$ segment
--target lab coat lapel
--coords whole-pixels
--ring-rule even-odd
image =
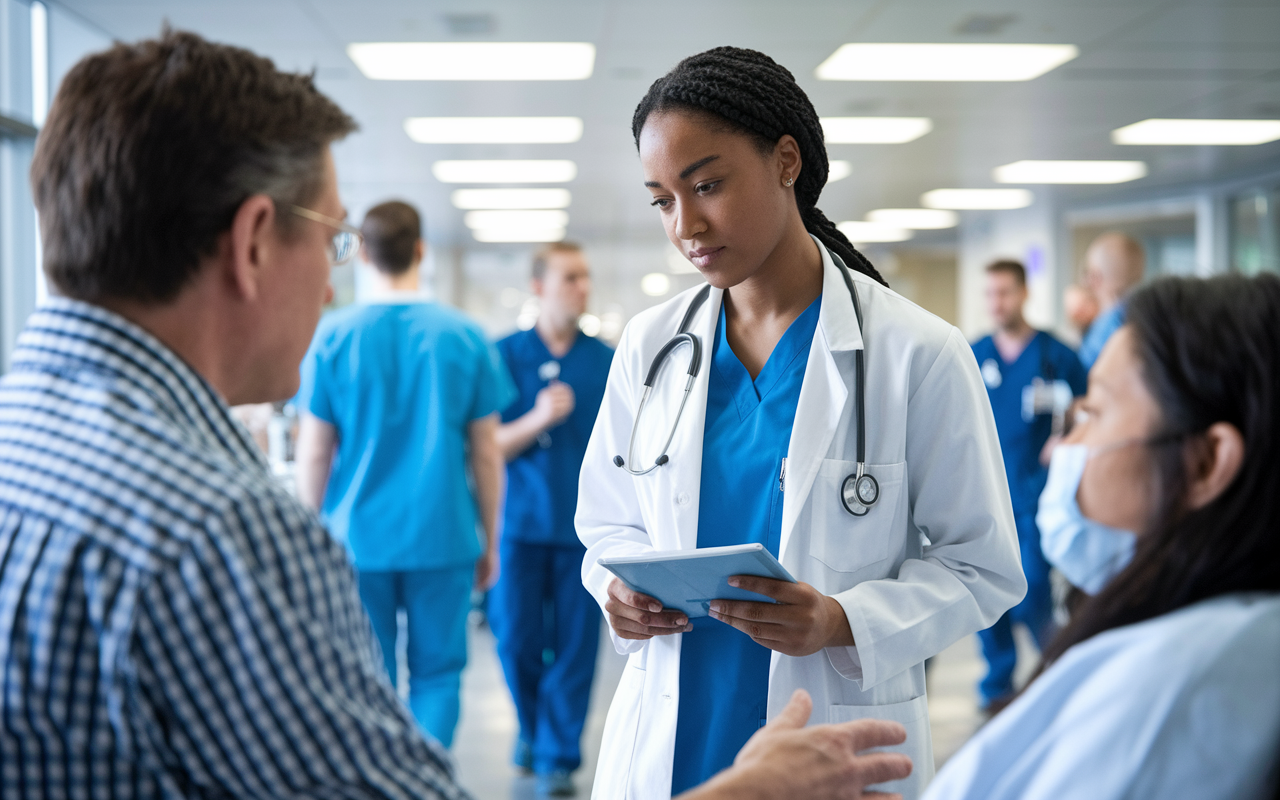
[[[710,294],[690,325],[689,331],[700,338],[702,349],[702,362],[674,437],[671,449],[671,466],[676,467],[670,474],[671,484],[667,487],[668,503],[674,502],[677,508],[687,508],[687,512],[676,516],[676,537],[680,550],[697,548],[697,525],[701,490],[702,458],[711,358],[723,294],[723,290],[712,287]],[[681,499],[685,499],[687,505],[681,505]],[[685,312],[682,306],[680,316]]]
[[[797,407],[789,446],[779,555],[783,556],[800,512],[807,501],[822,461],[826,457],[843,415],[853,410],[845,408],[849,403],[850,388],[841,374],[832,352],[861,349],[864,345],[847,287],[827,249],[819,243],[824,269],[822,303]]]

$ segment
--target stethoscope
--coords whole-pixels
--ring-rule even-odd
[[[659,456],[650,467],[640,470],[633,469],[620,455],[614,457],[613,464],[636,476],[644,475],[669,462],[668,451],[701,364],[701,342],[697,336],[687,331],[693,318],[709,295],[710,285],[705,285],[692,299],[675,336],[657,352],[644,379],[644,390],[633,423],[628,446],[628,460],[633,454],[640,419],[651,396],[653,387],[662,366],[671,353],[682,344],[689,344],[692,349],[686,382],[676,416]],[[841,503],[850,514],[860,517],[866,515],[879,499],[879,482],[866,470],[865,379],[865,339],[862,348],[855,351],[855,412],[857,433],[856,470],[842,481],[840,493]],[[831,254],[851,296],[860,336],[864,327],[859,299],[847,269],[837,256]]]

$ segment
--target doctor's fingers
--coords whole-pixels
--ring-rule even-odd
[[[692,625],[687,623],[678,627],[645,625],[631,619],[613,614],[609,614],[608,619],[610,625],[620,638],[642,640],[658,636],[668,635],[687,632],[692,630]]]
[[[647,610],[651,612],[662,612],[663,606],[656,598],[633,591],[618,579],[614,577],[607,587],[607,594],[611,602],[616,601],[621,604],[638,610]]]

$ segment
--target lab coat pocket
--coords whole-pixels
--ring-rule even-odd
[[[904,779],[866,787],[866,791],[875,791],[902,794],[905,800],[919,797],[934,774],[932,747],[928,719],[927,695],[921,695],[909,701],[883,705],[861,706],[831,705],[828,709],[828,722],[835,724],[865,719],[876,719],[897,722],[906,727],[907,739],[903,744],[875,749],[879,751],[902,753],[912,760],[912,773]]]
[[[879,487],[879,499],[863,517],[854,516],[844,506],[841,499],[842,486],[848,476],[856,474],[857,462],[831,459],[823,459],[808,501],[812,507],[810,541],[810,554],[831,569],[841,572],[854,572],[889,558],[899,549],[906,524],[901,520],[905,462],[885,465],[867,464],[867,473],[875,478]]]

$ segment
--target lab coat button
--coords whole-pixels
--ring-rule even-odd
[[[681,506],[685,506],[689,504],[690,500],[689,494],[682,492],[676,496],[675,500],[677,504]]]

